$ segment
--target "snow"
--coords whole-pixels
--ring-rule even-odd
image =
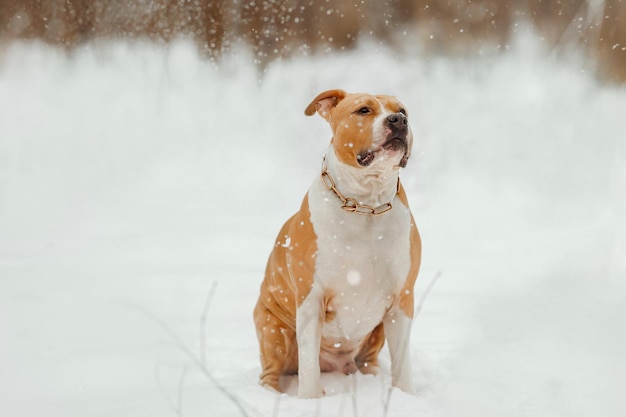
[[[626,313],[626,89],[599,85],[576,57],[557,57],[523,36],[506,54],[471,60],[449,60],[363,44],[357,51],[272,63],[264,74],[249,66],[246,52],[233,53],[218,64],[201,59],[190,44],[179,42],[165,48],[143,43],[91,44],[69,54],[38,44],[4,45],[0,61],[0,416],[240,416],[236,403],[252,416],[618,416],[626,407],[621,388],[626,370],[624,320]],[[402,177],[424,243],[423,264],[415,291],[418,301],[438,272],[442,272],[414,323],[411,350],[416,398],[389,388],[388,357],[384,354],[382,376],[323,375],[327,398],[311,401],[270,393],[257,385],[259,365],[252,315],[266,260],[280,226],[299,206],[303,194],[317,177],[330,132],[322,118],[305,118],[303,109],[318,92],[334,88],[396,95],[409,109],[415,140],[413,155]],[[175,334],[198,361],[206,360],[207,377],[171,334]],[[296,379],[286,378],[289,393],[296,393]]]

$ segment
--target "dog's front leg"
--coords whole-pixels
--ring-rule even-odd
[[[385,335],[388,343],[391,361],[392,385],[410,394],[416,394],[412,382],[411,369],[410,346],[410,335],[412,319],[406,316],[402,310],[395,305],[386,315],[383,322]]]
[[[297,309],[296,316],[296,335],[298,347],[298,379],[299,383],[298,394],[299,398],[318,398],[324,395],[320,379],[320,364],[319,360],[323,319],[322,296],[318,288],[314,287],[302,303]]]

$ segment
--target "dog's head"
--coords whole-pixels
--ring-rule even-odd
[[[318,113],[329,122],[333,132],[332,146],[337,157],[342,163],[356,167],[366,167],[384,164],[395,168],[405,167],[409,158],[413,141],[412,134],[408,121],[408,114],[405,107],[393,96],[364,94],[349,94],[342,90],[335,89],[321,93],[305,108],[305,114],[309,116]]]

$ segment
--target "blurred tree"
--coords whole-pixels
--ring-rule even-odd
[[[5,37],[26,39],[39,38],[51,43],[59,44],[70,47],[93,36],[94,8],[94,2],[89,0],[20,0],[16,1],[0,0],[0,36]]]
[[[513,14],[511,0],[449,0],[445,1],[431,0],[417,0],[417,10],[416,23],[422,40],[430,51],[449,53],[456,55],[464,55],[483,51],[485,47],[491,46],[497,48],[501,48],[508,43],[511,33]]]
[[[602,78],[618,83],[626,83],[626,0],[605,0],[604,15],[603,23],[601,27],[598,48],[598,53],[601,64],[599,67]]]
[[[216,58],[234,42],[244,42],[253,50],[256,63],[263,66],[274,60],[299,54],[311,54],[354,47],[361,38],[369,37],[391,46],[402,43],[421,46],[425,52],[467,56],[493,50],[502,50],[509,42],[515,22],[521,16],[530,16],[539,34],[553,46],[576,44],[599,62],[598,74],[605,79],[626,83],[626,0],[325,0],[4,0],[0,0],[0,42],[15,39],[39,39],[69,48],[94,38],[146,38],[159,42],[169,42],[178,37],[192,38],[204,54]]]
[[[239,10],[241,19],[235,30],[242,35],[242,39],[252,46],[256,58],[262,65],[274,59],[291,55],[296,52],[304,53],[335,49],[343,49],[353,46],[359,36],[363,14],[358,4],[354,5],[350,2],[345,1],[329,2],[325,0],[292,0],[286,1],[268,0],[244,1]]]
[[[538,32],[549,42],[553,45],[560,43],[564,40],[565,33],[572,24],[576,24],[575,20],[579,16],[586,16],[587,6],[587,0],[569,0],[565,1],[559,0],[529,0],[529,13]],[[583,36],[585,29],[581,26],[578,35]]]

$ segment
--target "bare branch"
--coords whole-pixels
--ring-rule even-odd
[[[353,417],[358,417],[358,412],[357,391],[358,393],[357,384],[357,377],[355,372],[353,375],[352,373],[352,396],[351,394],[352,399]]]
[[[158,362],[155,365],[155,378],[159,389],[166,400],[168,404],[168,405],[172,411],[177,413],[177,409],[162,383],[159,370],[160,370],[160,361],[156,361]]]
[[[201,317],[200,326],[200,361],[204,367],[207,365],[206,360],[206,327],[208,312],[210,306],[216,290],[217,285],[217,281],[214,281],[208,294],[205,303]]]
[[[179,417],[183,417],[182,406],[182,402],[184,383],[185,378],[187,371],[187,366],[184,366],[179,380],[178,395],[178,399],[177,408],[176,410]]]
[[[136,305],[125,304],[129,307],[141,313],[150,319],[165,331],[175,343],[179,349],[183,352],[202,373],[223,395],[229,399],[238,410],[242,416],[249,417],[248,413],[244,408],[242,400],[221,384],[194,353],[172,329],[162,320],[149,311],[146,310]]]
[[[441,277],[442,273],[441,271],[437,271],[435,275],[431,280],[425,290],[420,299],[418,304],[415,309],[414,314],[414,321],[421,311],[426,299],[437,281],[440,277]]]

